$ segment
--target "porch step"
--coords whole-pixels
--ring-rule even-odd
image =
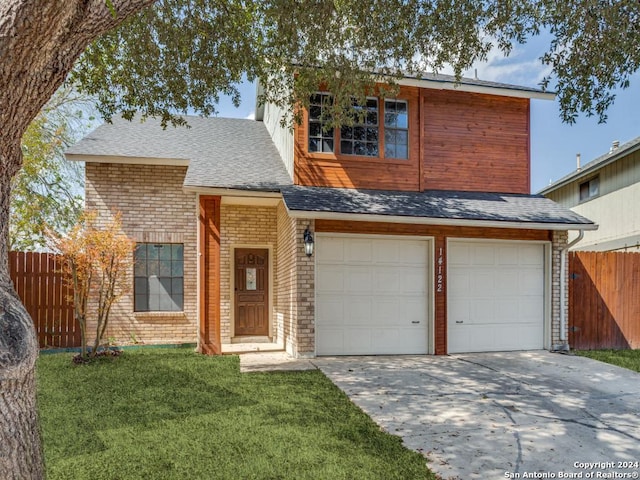
[[[291,357],[284,351],[276,352],[254,352],[240,355],[240,370],[242,373],[255,372],[285,371],[315,370],[316,367],[311,359],[296,359]]]
[[[222,354],[238,354],[261,352],[284,352],[284,348],[280,345],[275,343],[242,343],[222,344]]]
[[[271,337],[265,336],[239,336],[231,338],[231,344],[244,344],[263,343],[261,344],[268,343],[273,343]]]

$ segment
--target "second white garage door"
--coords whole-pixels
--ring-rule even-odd
[[[316,354],[322,355],[413,354],[426,354],[428,349],[428,298],[427,287],[429,250],[427,241],[353,236],[318,236],[316,242]]]
[[[544,345],[544,246],[540,244],[521,242],[450,241],[448,245],[448,353],[543,349]]]

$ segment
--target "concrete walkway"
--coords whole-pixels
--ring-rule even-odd
[[[283,351],[266,352],[257,352],[240,354],[240,371],[243,373],[251,372],[311,370],[317,369],[310,359],[295,359]]]
[[[640,374],[584,358],[543,352],[519,352],[515,353],[471,354],[449,356],[353,357],[318,358],[311,361],[386,431],[401,436],[406,446],[423,453],[430,461],[430,468],[445,479],[558,478],[638,478],[640,455]],[[614,472],[625,476],[605,476]],[[618,465],[619,461],[632,463]]]

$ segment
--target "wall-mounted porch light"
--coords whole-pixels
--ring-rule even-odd
[[[304,232],[303,236],[305,251],[306,255],[309,257],[313,255],[314,247],[314,240],[312,235],[308,227],[307,227]]]

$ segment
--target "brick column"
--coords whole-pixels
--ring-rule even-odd
[[[560,301],[561,295],[564,295],[565,315],[565,338],[568,338],[568,268],[564,271],[565,285],[565,289],[563,293],[561,290],[561,281],[560,283],[561,274],[560,270],[561,266],[561,251],[567,245],[568,231],[554,231],[552,237],[552,268],[551,291],[551,344],[552,350],[560,348],[566,343],[560,341],[560,326],[561,322]]]
[[[314,220],[308,220],[298,219],[296,222],[295,239],[296,245],[296,287],[297,291],[296,295],[297,311],[296,326],[297,332],[297,348],[296,357],[311,357],[315,355],[315,254],[308,258],[305,252],[303,237],[305,231],[307,227],[315,237]]]

